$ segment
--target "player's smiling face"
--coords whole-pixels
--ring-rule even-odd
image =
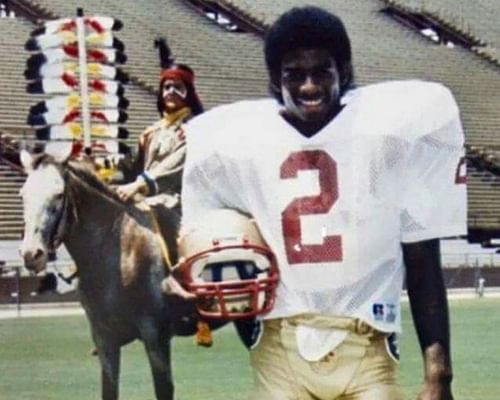
[[[326,125],[339,109],[340,89],[339,74],[334,59],[326,49],[297,49],[285,55],[282,63],[281,76],[281,90],[287,114],[287,119],[296,119],[299,124]]]

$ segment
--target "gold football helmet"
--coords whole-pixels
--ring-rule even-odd
[[[196,296],[198,311],[202,317],[227,320],[249,318],[267,313],[273,308],[279,275],[275,257],[264,241],[254,221],[233,210],[223,209],[210,212],[192,229],[185,230],[179,239],[180,268],[183,275],[183,280],[187,290]]]

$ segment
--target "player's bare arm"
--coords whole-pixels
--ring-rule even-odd
[[[440,262],[439,239],[434,239],[415,243],[403,244],[403,253],[407,274],[407,286],[411,309],[419,341],[424,358],[425,378],[423,387],[417,400],[449,400],[453,398],[451,390],[452,372],[450,349],[448,307]]]

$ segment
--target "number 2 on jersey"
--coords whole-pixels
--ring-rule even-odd
[[[337,164],[328,153],[321,150],[312,150],[291,153],[281,166],[280,179],[288,179],[297,178],[299,171],[312,170],[318,170],[320,191],[318,195],[296,198],[290,202],[282,213],[282,223],[287,259],[290,264],[305,263],[338,262],[343,260],[341,235],[335,235],[323,236],[323,244],[302,244],[302,230],[300,219],[301,215],[325,214],[329,212],[338,198]]]

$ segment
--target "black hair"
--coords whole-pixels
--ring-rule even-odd
[[[283,60],[286,54],[297,49],[325,49],[329,51],[335,61],[339,74],[341,95],[352,85],[354,78],[350,40],[343,23],[339,17],[318,7],[308,6],[306,7],[295,7],[280,16],[271,27],[266,36],[264,52],[270,80],[270,92],[282,103],[281,88],[281,69]]]
[[[165,38],[161,37],[154,40],[154,46],[158,49],[159,53],[160,66],[162,70],[167,69],[179,69],[188,72],[194,76],[193,70],[187,64],[177,64],[172,56],[170,49]],[[193,117],[204,112],[203,106],[196,92],[194,85],[185,82],[187,90],[186,103],[191,110]],[[157,108],[162,118],[165,112],[165,106],[163,98],[163,80],[160,81],[157,99]]]

